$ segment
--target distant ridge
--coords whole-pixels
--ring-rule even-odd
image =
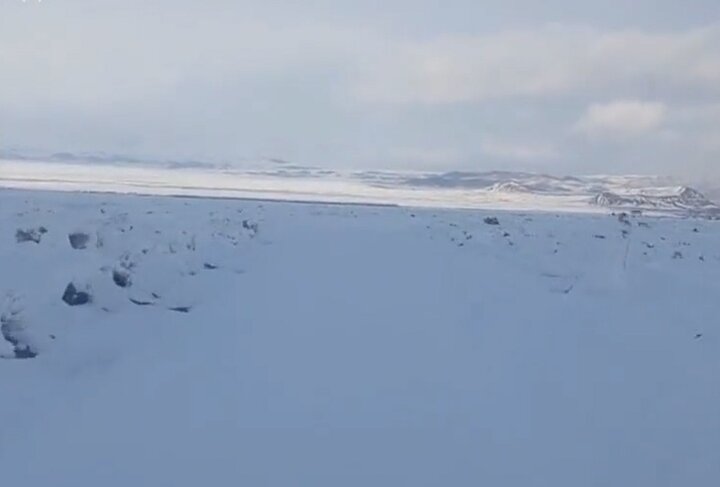
[[[676,209],[679,210],[720,212],[720,208],[703,194],[695,189],[688,187],[679,187],[669,194],[649,194],[641,192],[636,193],[620,194],[608,191],[602,192],[595,196],[590,202],[594,205],[611,208],[663,209],[670,210]]]
[[[645,175],[616,175],[560,176],[525,172],[499,171],[476,172],[468,171],[433,172],[372,170],[368,171],[335,170],[296,164],[288,160],[266,157],[228,161],[174,160],[154,161],[114,154],[56,152],[45,157],[7,150],[0,153],[0,186],[17,188],[24,187],[62,188],[77,190],[206,196],[257,198],[457,208],[484,208],[586,212],[633,210],[666,215],[720,218],[720,208],[705,192],[668,177]]]

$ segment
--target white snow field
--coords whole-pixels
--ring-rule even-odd
[[[270,199],[284,201],[398,205],[429,208],[533,210],[591,213],[606,213],[608,209],[639,211],[656,215],[693,216],[707,218],[720,218],[720,207],[704,194],[676,179],[667,177],[635,175],[558,176],[530,173],[502,171],[478,172],[444,172],[339,171],[299,165],[276,159],[249,160],[229,165],[175,161],[160,163],[153,162],[93,159],[89,156],[75,160],[47,160],[5,159],[0,151],[0,187],[20,189],[46,189],[66,191],[97,191],[110,193],[155,195]],[[711,184],[701,183],[700,188],[707,194],[720,194],[720,190]]]
[[[0,195],[0,456],[0,485],[29,487],[226,486],[720,486],[720,221],[632,216],[620,221],[616,216],[287,203],[221,199],[1,190]]]

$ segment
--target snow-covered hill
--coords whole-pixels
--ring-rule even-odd
[[[481,485],[523,486],[634,485],[711,487],[720,484],[720,334],[717,299],[720,276],[720,225],[711,220],[534,212],[473,211],[11,190],[0,190],[0,323],[0,477],[5,485],[69,487],[81,486],[312,485],[316,486]]]
[[[688,187],[679,187],[665,192],[648,190],[619,194],[611,192],[603,192],[597,195],[592,201],[596,205],[612,208],[621,208],[677,211],[688,214],[720,215],[720,208],[698,191]]]
[[[233,164],[190,161],[153,162],[138,160],[125,161],[109,155],[79,156],[68,154],[56,154],[48,161],[17,159],[0,161],[0,187],[12,188],[96,191],[107,192],[249,198],[297,201],[335,202],[429,207],[587,212],[603,212],[635,210],[663,214],[716,218],[720,215],[720,208],[698,191],[670,178],[646,176],[609,176],[559,177],[548,175],[505,171],[430,173],[375,171],[338,171],[299,165],[276,159],[242,160]]]

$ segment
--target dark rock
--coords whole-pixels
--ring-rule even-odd
[[[153,306],[155,303],[147,301],[143,301],[134,299],[133,298],[129,298],[130,302],[138,306]]]
[[[37,352],[35,352],[31,346],[24,342],[21,335],[18,322],[11,319],[7,320],[3,319],[0,323],[0,339],[4,339],[13,346],[14,359],[31,359],[37,357]]]
[[[78,291],[72,282],[66,288],[62,297],[63,301],[70,306],[78,306],[88,304],[91,300],[91,296],[86,292]]]
[[[253,233],[253,234],[257,234],[259,229],[259,227],[258,223],[252,223],[247,220],[243,220],[242,225],[243,228]]]
[[[112,275],[113,281],[116,285],[122,288],[128,288],[131,284],[130,274],[129,273],[117,270],[114,270]]]
[[[204,266],[205,269],[210,270],[214,270],[218,269],[218,266],[210,263],[205,263]]]
[[[167,308],[171,311],[182,313],[188,313],[191,311],[191,307],[182,306],[180,307],[175,307]]]
[[[18,243],[29,242],[33,242],[39,244],[41,240],[41,236],[40,232],[36,229],[31,229],[25,230],[21,229],[17,229],[16,234],[16,240]]]
[[[69,234],[69,242],[73,249],[80,250],[86,248],[90,238],[89,234],[78,232]]]
[[[484,219],[484,223],[488,225],[499,225],[500,223],[497,217],[487,217],[485,218]]]
[[[28,345],[24,346],[25,347],[16,346],[14,350],[15,358],[18,359],[31,359],[36,358],[38,354]]]

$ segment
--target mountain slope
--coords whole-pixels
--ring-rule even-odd
[[[720,208],[698,191],[688,187],[681,187],[662,193],[656,190],[654,194],[647,192],[639,192],[620,194],[607,191],[599,194],[592,200],[592,204],[612,208],[628,208],[635,209],[684,210],[690,212],[700,213],[704,212],[708,214],[720,213]]]

